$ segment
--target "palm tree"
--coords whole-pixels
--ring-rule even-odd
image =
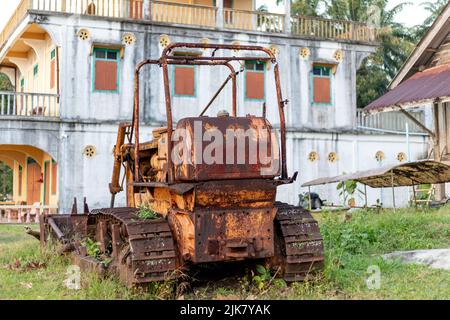
[[[423,23],[418,25],[413,28],[414,37],[417,42],[423,37],[428,29],[433,23],[447,4],[449,0],[435,0],[434,2],[430,1],[424,2],[420,4],[424,9],[429,12],[429,16]]]
[[[291,11],[299,15],[308,16],[319,16],[319,12],[321,4],[322,4],[323,0],[297,0],[292,3],[292,6]]]
[[[319,11],[320,7],[324,0],[293,0],[292,3],[291,12],[293,16],[299,15],[308,16],[319,16]],[[284,0],[276,0],[276,4],[278,5],[284,3]]]
[[[383,69],[387,74],[389,81],[393,79],[409,55],[415,44],[414,37],[411,33],[410,29],[406,28],[401,24],[395,21],[397,14],[401,12],[405,6],[412,4],[408,2],[404,2],[399,4],[390,10],[386,10],[385,5],[380,11],[380,24],[378,30],[378,37],[381,44],[376,54],[381,61]]]
[[[438,16],[441,12],[445,5],[447,5],[448,1],[449,0],[435,0],[435,2],[428,1],[420,4],[425,8],[423,9],[427,10],[430,14],[430,16],[425,20],[423,24],[428,27],[431,26],[434,21]]]

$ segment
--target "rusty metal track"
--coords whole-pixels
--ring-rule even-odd
[[[131,208],[115,208],[113,209],[105,209],[95,210],[91,213],[96,216],[97,224],[97,228],[101,228],[101,222],[106,223],[106,229],[111,238],[113,262],[121,279],[125,281],[129,286],[157,281],[162,281],[174,277],[177,264],[175,246],[170,228],[168,223],[165,219],[149,220],[141,220],[136,214],[139,209]]]
[[[279,202],[275,204],[277,209],[276,222],[277,237],[279,242],[278,245],[281,250],[280,254],[283,258],[279,264],[284,275],[284,279],[289,282],[299,281],[303,281],[307,275],[313,273],[322,268],[324,259],[323,252],[323,239],[320,233],[319,227],[317,222],[308,211],[302,208]]]

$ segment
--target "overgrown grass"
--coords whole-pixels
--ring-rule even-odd
[[[318,217],[324,238],[326,262],[322,277],[302,284],[296,284],[288,294],[290,298],[310,298],[377,299],[450,299],[450,271],[434,270],[424,266],[403,264],[398,261],[387,261],[381,258],[380,254],[398,251],[423,249],[450,248],[450,207],[445,207],[438,210],[417,210],[407,209],[394,211],[385,211],[379,214],[369,211],[359,211],[347,216],[330,213],[325,213]],[[367,269],[372,266],[380,269],[380,289],[370,290],[365,281],[370,275]]]
[[[127,289],[114,279],[99,279],[96,275],[84,273],[81,274],[81,282],[82,290],[74,290],[68,289],[64,282],[68,277],[68,268],[71,264],[67,257],[56,255],[53,247],[41,252],[38,241],[24,233],[24,226],[14,225],[0,225],[0,299],[125,299],[152,298],[149,294]],[[28,264],[40,265],[40,268],[27,268]],[[38,229],[37,225],[32,228]]]
[[[424,266],[403,264],[397,261],[386,261],[381,258],[380,254],[401,250],[444,248],[450,248],[450,207],[438,210],[417,211],[413,210],[384,211],[379,214],[368,211],[360,211],[347,215],[332,213],[323,213],[317,216],[324,236],[326,261],[322,274],[305,282],[284,286],[276,282],[261,287],[261,283],[251,283],[251,277],[231,278],[190,288],[184,293],[184,298],[202,299],[207,298],[228,299],[253,298],[262,299],[268,298],[281,299],[450,299],[450,271],[434,270]],[[66,258],[55,255],[53,249],[40,253],[38,241],[24,234],[22,226],[0,225],[0,299],[153,299],[173,297],[172,283],[153,286],[148,292],[127,289],[114,279],[99,279],[96,275],[82,273],[82,290],[70,290],[65,285],[66,274],[70,261]],[[380,289],[370,290],[366,284],[369,266],[376,266],[380,271]]]

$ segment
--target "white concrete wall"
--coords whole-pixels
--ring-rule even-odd
[[[299,174],[297,181],[291,185],[282,187],[278,194],[279,200],[294,203],[298,203],[298,194],[308,192],[308,188],[300,188],[303,183],[319,178],[336,176],[342,174],[373,169],[383,166],[401,163],[396,159],[399,152],[407,153],[406,137],[401,135],[350,133],[311,133],[293,132],[288,134],[288,166],[290,176],[297,170]],[[411,161],[425,159],[428,148],[428,138],[416,136],[409,139],[409,147],[411,155]],[[316,192],[324,199],[336,204],[342,204],[342,199],[336,189],[336,184],[311,187],[311,192]],[[378,198],[387,207],[392,206],[392,189],[374,189],[368,188],[368,204],[373,206]],[[397,188],[396,193],[396,206],[406,206],[410,197],[409,188]],[[309,161],[308,154],[312,151],[318,152],[319,160],[313,162]],[[377,151],[383,151],[386,157],[381,163],[376,160],[375,155]],[[329,152],[337,152],[338,160],[334,163],[328,161]],[[364,205],[364,198],[359,196],[357,200],[359,205]]]

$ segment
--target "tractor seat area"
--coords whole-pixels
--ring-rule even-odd
[[[161,127],[153,129],[152,134],[153,134],[153,138],[158,139],[162,134],[167,133],[168,129],[167,127]]]

